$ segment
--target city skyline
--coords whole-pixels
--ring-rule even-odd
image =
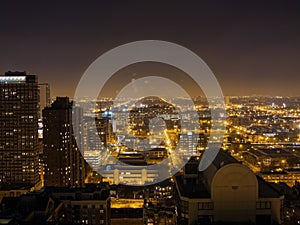
[[[138,40],[150,39],[170,41],[186,47],[198,54],[210,67],[218,80],[223,91],[224,95],[247,95],[296,96],[300,95],[297,85],[300,81],[298,59],[300,47],[300,33],[298,28],[300,3],[296,1],[248,1],[241,3],[234,1],[229,4],[222,2],[208,2],[182,4],[178,2],[151,3],[143,4],[137,2],[123,3],[92,2],[88,4],[68,3],[54,3],[42,4],[35,1],[14,3],[3,0],[1,4],[0,24],[2,34],[0,38],[0,48],[7,53],[0,56],[0,71],[24,71],[28,73],[40,75],[40,82],[46,82],[51,84],[53,96],[68,96],[72,99],[77,84],[83,73],[94,60],[105,52],[119,45]],[[119,73],[122,79],[155,69],[146,65],[139,68],[125,69]],[[186,85],[190,85],[189,80],[184,80]],[[156,70],[160,70],[159,65]]]
[[[117,101],[113,111],[111,98],[92,101],[83,100],[73,104],[68,97],[57,97],[53,103],[43,109],[41,127],[38,122],[39,106],[49,103],[47,85],[43,88],[38,86],[38,76],[26,74],[22,72],[7,72],[0,77],[2,102],[1,152],[2,166],[11,165],[2,170],[3,175],[0,181],[0,200],[1,207],[0,218],[11,223],[27,224],[29,220],[33,224],[99,224],[113,225],[122,222],[151,225],[157,223],[168,225],[223,224],[218,222],[237,222],[244,225],[250,221],[254,224],[277,224],[288,225],[300,221],[294,205],[299,202],[300,160],[300,98],[236,97],[225,97],[226,115],[219,114],[214,120],[211,110],[202,98],[194,98],[195,105],[183,104],[181,108],[182,114],[178,114],[176,104],[154,96],[145,97],[136,103]],[[28,186],[21,178],[28,175],[27,167],[33,164],[25,153],[36,157],[35,149],[29,148],[35,135],[39,149],[36,172],[40,176],[38,185]],[[208,167],[201,170],[201,162],[205,161],[205,154],[209,149],[210,142],[218,151]],[[216,124],[226,122],[226,128],[219,147],[217,135],[224,132],[215,128]],[[42,136],[37,139],[38,125],[43,131]],[[27,204],[28,208],[24,211],[23,204]],[[290,198],[291,190],[296,190]],[[35,130],[34,135],[28,133]]]
[[[224,225],[228,224],[283,225],[300,224],[300,91],[298,87],[300,66],[298,62],[300,54],[300,0],[195,1],[130,1],[42,2],[33,0],[16,2],[5,0],[0,2],[0,115],[0,224],[25,225],[124,225]]]

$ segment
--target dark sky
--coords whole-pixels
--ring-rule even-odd
[[[209,66],[215,74],[225,95],[250,95],[254,94],[271,95],[300,95],[300,1],[290,1],[286,0],[278,1],[247,0],[229,1],[125,1],[82,1],[78,3],[74,1],[10,1],[0,1],[0,73],[10,70],[26,71],[31,74],[38,74],[41,82],[47,82],[51,84],[53,96],[59,95],[72,97],[78,81],[89,65],[99,56],[106,51],[117,46],[131,41],[155,39],[169,41],[185,46],[199,55]]]

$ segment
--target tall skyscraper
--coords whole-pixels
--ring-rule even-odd
[[[80,108],[76,108],[75,113],[72,115],[72,102],[70,102],[68,97],[57,97],[50,107],[46,107],[43,111],[44,137],[43,136],[44,150],[44,178],[45,186],[68,187],[80,187],[84,186],[85,171],[84,166],[84,161],[79,148],[81,145],[81,140],[75,140],[74,136],[74,132],[79,134],[80,130],[80,126],[73,130],[72,120],[76,120],[77,124],[81,124],[82,116],[82,111]],[[76,135],[77,138],[80,135]]]
[[[84,121],[83,126],[82,128],[84,133],[83,138],[83,149],[86,150],[93,150],[98,151],[104,147],[106,147],[108,142],[110,141],[111,133],[112,133],[112,129],[110,129],[111,125],[108,118],[100,118],[88,117],[84,117]],[[93,127],[93,122],[94,122],[96,126],[97,131],[95,134]]]
[[[10,72],[10,71],[0,76],[0,185],[9,184],[29,184],[35,186],[40,182],[38,163],[38,156],[40,148],[38,141],[38,86],[38,79],[36,75],[28,75],[24,72]]]
[[[42,84],[38,84],[39,90],[39,109],[38,121],[39,119],[38,125],[39,129],[38,130],[38,136],[41,141],[43,137],[43,129],[42,114],[42,110],[46,107],[50,107],[51,105],[50,89],[50,85],[47,83],[40,83]]]
[[[49,107],[51,104],[50,89],[50,85],[47,83],[42,83],[38,85],[39,87],[39,106],[40,104],[39,118],[43,117],[42,116],[42,111],[45,107]]]

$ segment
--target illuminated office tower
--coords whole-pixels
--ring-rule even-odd
[[[24,72],[11,72],[9,71],[0,77],[0,185],[7,184],[12,186],[15,184],[27,184],[35,186],[39,184],[40,180],[38,166],[38,156],[40,148],[38,141],[38,86],[38,79],[36,75],[28,75]]]
[[[44,174],[45,186],[68,187],[82,187],[84,184],[85,171],[84,166],[84,160],[80,152],[81,140],[77,140],[77,144],[74,136],[74,132],[76,133],[76,137],[78,137],[80,133],[80,127],[73,130],[72,120],[77,120],[76,124],[81,124],[82,116],[82,110],[77,107],[72,115],[72,102],[70,102],[68,97],[57,97],[50,107],[46,107],[43,111],[44,137],[43,136],[44,150]]]
[[[83,139],[83,149],[86,150],[96,150],[98,151],[104,147],[106,147],[110,137],[110,124],[108,119],[106,118],[102,118],[84,117],[83,130],[84,134]],[[95,134],[94,126],[96,126],[96,130],[97,132]]]

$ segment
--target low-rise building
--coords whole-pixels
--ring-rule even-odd
[[[208,168],[202,172],[197,172],[197,177],[181,175],[176,176],[176,183],[179,193],[180,224],[186,224],[223,222],[238,223],[249,222],[266,225],[275,222],[280,224],[282,221],[283,196],[274,188],[268,183],[261,178],[255,175],[249,168],[238,162],[224,151],[220,151],[217,156]],[[198,164],[193,165],[198,166]]]
[[[77,224],[103,225],[110,225],[110,204],[109,189],[103,189],[95,190],[93,187],[91,190],[87,189],[82,189],[76,188],[71,190],[63,189],[53,191],[53,195],[58,199],[63,202],[64,206],[64,222],[68,223]]]

